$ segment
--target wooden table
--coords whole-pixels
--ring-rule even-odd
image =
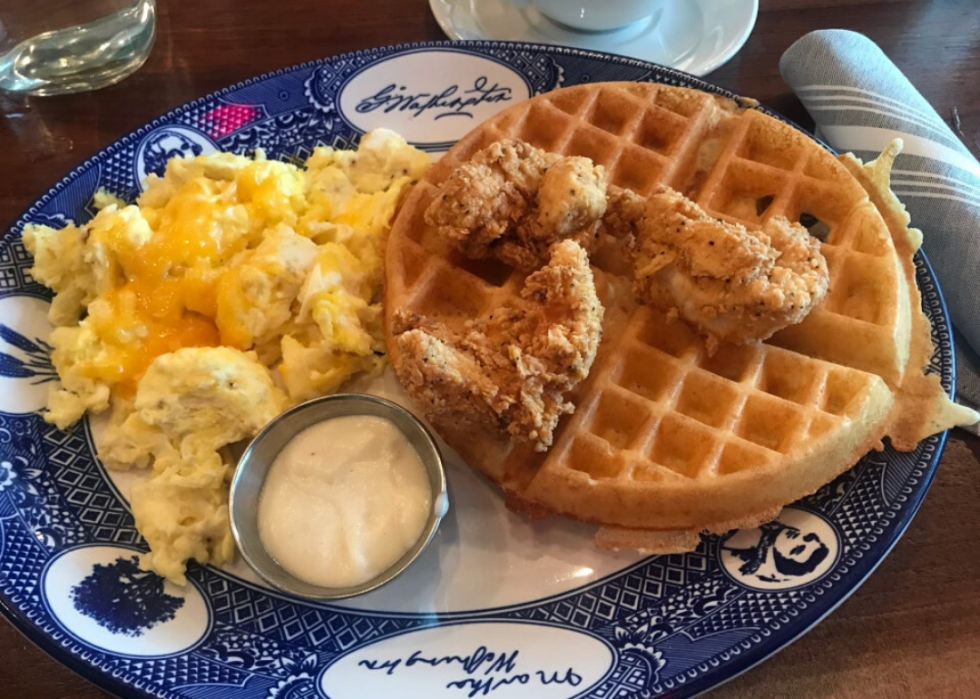
[[[423,0],[203,0],[197,4],[159,0],[158,40],[149,61],[138,73],[117,85],[99,92],[56,98],[25,98],[0,95],[0,224],[9,223],[63,173],[122,134],[167,110],[216,89],[266,71],[340,52],[394,43],[444,38]],[[816,629],[771,660],[710,694],[718,699],[782,697],[809,698],[980,697],[980,552],[975,533],[980,527],[980,440],[959,432],[952,435],[932,490],[904,538],[870,580]],[[974,0],[763,0],[757,26],[743,51],[708,79],[733,90],[754,97],[805,125],[811,123],[778,74],[778,58],[795,39],[815,28],[843,27],[863,32],[877,42],[956,130],[975,154],[980,154],[980,8]],[[0,695],[22,699],[61,697],[84,699],[109,696],[46,656],[5,623],[0,623]]]

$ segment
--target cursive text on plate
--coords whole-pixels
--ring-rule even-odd
[[[427,657],[418,649],[407,656],[384,659],[365,659],[358,662],[359,666],[375,671],[382,671],[391,676],[401,668],[424,666],[435,668],[441,666],[451,666],[462,671],[466,676],[446,682],[446,688],[463,690],[469,698],[488,695],[500,688],[515,684],[524,685],[535,683],[542,685],[567,684],[576,688],[584,679],[568,667],[564,672],[535,669],[522,671],[518,666],[519,650],[494,652],[481,645],[468,655],[452,655]]]
[[[501,86],[495,81],[492,85],[486,76],[480,76],[475,79],[472,87],[464,89],[458,84],[450,85],[439,92],[410,92],[406,85],[391,83],[382,88],[376,93],[361,100],[354,108],[359,113],[366,113],[381,109],[385,113],[398,112],[410,112],[417,117],[432,111],[435,120],[453,116],[463,116],[473,119],[473,108],[482,104],[493,104],[512,100],[512,88]]]

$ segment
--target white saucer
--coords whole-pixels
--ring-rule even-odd
[[[659,17],[648,18],[614,31],[590,33],[575,31],[548,20],[533,7],[518,8],[504,0],[430,0],[430,7],[439,25],[450,38],[468,40],[505,40],[557,44],[624,55],[667,66],[700,76],[710,73],[728,61],[746,42],[756,22],[759,0],[668,0]]]

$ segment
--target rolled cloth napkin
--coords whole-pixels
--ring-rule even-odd
[[[851,151],[866,162],[876,157],[897,136],[905,143],[901,154],[897,157],[892,174],[892,188],[906,206],[914,226],[924,231],[923,247],[937,275],[956,331],[957,401],[975,409],[980,405],[980,190],[980,164],[940,116],[876,44],[863,35],[845,30],[822,30],[809,33],[796,42],[781,56],[780,72],[816,122],[816,135],[840,152]],[[978,424],[968,428],[978,434]]]

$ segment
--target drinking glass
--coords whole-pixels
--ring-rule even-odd
[[[95,89],[115,83],[138,69],[149,55],[155,37],[155,0],[4,0],[0,5],[0,88],[15,92],[40,95],[60,94]]]

